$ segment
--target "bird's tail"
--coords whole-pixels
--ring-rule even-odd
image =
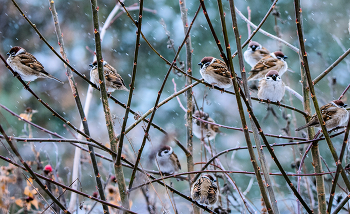
[[[120,89],[126,91],[130,92],[129,91],[129,89],[125,88],[127,87],[123,85]]]
[[[296,129],[295,131],[299,131],[309,126],[307,125],[309,124],[306,124]]]
[[[205,202],[205,198],[206,200],[205,196],[202,195],[200,200],[200,204],[204,204]]]
[[[47,77],[49,77],[49,78],[57,81],[61,83],[62,84],[64,84],[64,82],[55,77],[51,75]]]

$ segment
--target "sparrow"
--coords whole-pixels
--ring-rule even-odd
[[[327,130],[330,130],[338,126],[340,126],[344,124],[348,121],[349,117],[349,112],[344,108],[348,105],[343,103],[343,101],[339,100],[335,100],[325,105],[320,108],[323,120],[324,120]],[[298,131],[310,126],[316,127],[320,127],[320,124],[316,112],[311,118],[311,119],[307,124],[300,127],[295,130]]]
[[[172,147],[165,145],[160,148],[156,156],[156,164],[160,172],[167,174],[173,174],[177,172],[181,169],[181,165],[176,154],[173,151]]]
[[[218,198],[218,191],[217,193],[218,188],[216,184],[216,180],[210,175],[206,175],[202,176],[193,184],[191,194],[191,198],[195,201],[196,201],[200,204],[206,206],[215,204]]]
[[[6,54],[10,57],[7,58],[7,62],[12,69],[20,75],[22,80],[30,82],[35,80],[38,78],[46,78],[53,79],[63,84],[65,84],[63,82],[50,74],[45,70],[44,71],[44,66],[31,54],[24,49],[24,48],[17,46],[11,48],[9,52]]]
[[[278,71],[280,77],[281,76],[287,71],[288,67],[288,65],[285,59],[289,58],[280,51],[276,51],[258,61],[258,63],[254,66],[250,72],[250,76],[248,77],[248,81],[255,80],[259,80],[264,78],[267,73],[271,70],[275,70]]]
[[[269,51],[257,42],[253,41],[251,41],[247,49],[244,53],[244,58],[247,63],[252,67],[254,67],[258,62],[258,61],[264,57],[268,56],[270,53]]]
[[[204,80],[210,84],[218,86],[218,87],[226,89],[232,86],[232,82],[231,75],[225,62],[222,61],[213,57],[204,57],[198,65],[200,65],[200,73]]]
[[[126,87],[122,78],[117,72],[115,68],[114,68],[105,61],[103,61],[103,67],[105,79],[106,89],[109,92],[113,92],[116,90],[122,90],[129,91]],[[93,83],[95,83],[99,88],[100,84],[99,76],[98,72],[97,61],[94,61],[93,63],[89,65],[91,67],[90,74],[91,79]]]
[[[199,139],[203,139],[201,138],[212,140],[216,137],[217,133],[220,133],[219,127],[216,125],[206,123],[197,119],[193,119],[193,134]],[[202,111],[195,111],[193,115],[194,116],[203,120],[214,123],[216,122],[211,118],[210,119],[209,114]]]
[[[258,96],[259,99],[269,100],[275,102],[280,102],[282,99],[285,93],[285,85],[281,78],[276,70],[270,70],[265,76],[259,83]]]

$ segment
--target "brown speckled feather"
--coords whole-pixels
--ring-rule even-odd
[[[269,68],[276,66],[279,60],[274,58],[270,56],[269,56],[262,58],[253,68],[250,72],[251,74],[250,78],[256,75],[258,73]]]
[[[63,82],[50,74],[45,70],[43,65],[31,54],[25,50],[25,49],[18,46],[16,46],[11,48],[11,50],[6,54],[10,56],[8,57],[7,62],[11,67],[12,69],[18,73],[24,81],[33,81],[37,79],[38,78],[48,78],[53,79],[63,84]]]
[[[211,180],[206,176],[203,176],[197,180],[193,185],[191,195],[192,199],[198,202],[198,200],[200,204],[207,205],[212,205],[216,203],[218,194],[217,191],[218,189],[215,182]]]
[[[211,124],[210,125],[211,128],[214,132],[218,133],[222,132],[219,130],[219,126]]]
[[[175,157],[172,159],[171,159],[173,162],[174,166],[177,165],[179,169],[181,169],[181,165],[179,160],[176,154],[174,152],[171,154]]]
[[[331,119],[334,114],[336,113],[337,109],[332,103],[328,103],[320,108],[321,112],[324,122],[326,122]],[[314,125],[319,124],[319,121],[316,112],[311,118],[310,122],[308,124],[309,126],[313,126]]]
[[[268,72],[272,70],[276,70],[279,74],[281,76],[285,73],[288,67],[287,62],[284,60],[288,57],[281,53],[283,52],[277,51],[263,58],[252,68],[250,72],[250,77],[249,75],[248,80],[259,80],[263,79]]]
[[[114,85],[118,87],[118,88],[124,86],[125,86],[124,82],[121,76],[117,73],[113,74],[109,74],[105,76],[106,80],[114,84],[111,85]]]
[[[225,63],[221,60],[217,59],[215,59],[215,61],[211,64],[214,72],[215,73],[222,76],[230,78],[230,72],[229,72],[227,67]]]
[[[22,64],[31,68],[38,72],[44,73],[45,75],[52,76],[49,73],[44,70],[44,66],[38,61],[37,60],[33,55],[27,52],[25,53],[27,54],[20,54],[16,56],[20,58],[20,61]]]
[[[267,49],[263,47],[263,48],[257,50],[255,51],[264,57],[268,56],[270,53]]]
[[[341,125],[347,122],[349,118],[349,112],[345,109],[346,105],[341,101],[339,99],[325,105],[320,108],[322,117],[325,123],[326,129],[331,129]],[[311,120],[306,124],[296,129],[296,131],[299,131],[307,127],[311,126],[320,127],[320,123],[318,119],[317,114],[314,114],[311,118]],[[340,102],[341,104],[338,103]]]
[[[106,62],[104,62],[103,69],[106,81],[105,82],[107,89],[109,92],[113,92],[115,90],[123,90],[128,91],[122,78],[118,73],[116,69]],[[92,77],[95,84],[99,85],[99,79],[97,67],[97,63],[95,60],[92,65],[93,67],[90,72],[90,74]]]
[[[217,187],[212,185],[211,187],[210,185],[208,192],[208,196],[209,204],[214,204],[216,202],[217,198]]]

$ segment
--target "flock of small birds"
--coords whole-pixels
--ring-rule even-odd
[[[280,77],[288,70],[288,65],[286,61],[287,57],[280,51],[270,53],[267,49],[263,47],[257,42],[251,41],[248,48],[244,53],[244,59],[252,68],[247,82],[259,81],[258,92],[257,94],[259,99],[275,102],[280,102],[285,94],[285,84]],[[8,57],[7,62],[13,70],[21,76],[22,80],[30,82],[40,78],[46,78],[53,79],[63,84],[63,82],[50,74],[46,71],[41,63],[31,54],[21,47],[15,46],[7,53]],[[225,89],[230,88],[233,84],[230,72],[225,62],[219,59],[212,57],[204,57],[198,65],[200,65],[200,73],[204,80],[210,84]],[[207,206],[213,206],[216,202],[218,198],[218,187],[215,180],[212,175],[207,174],[202,176],[192,185],[191,198],[201,204]],[[321,112],[326,128],[329,130],[342,125],[348,121],[349,113],[345,108],[347,105],[340,100],[334,100],[320,108]],[[202,120],[193,119],[193,133],[197,138],[202,139],[213,140],[219,132],[219,126],[215,125],[215,121],[209,117],[209,114],[202,111],[195,111],[194,116]],[[178,158],[170,146],[162,146],[156,154],[156,164],[160,172],[167,174],[175,174],[182,168]],[[106,88],[107,92],[112,92],[116,90],[123,90],[128,91],[122,78],[115,69],[104,60],[103,66]],[[99,78],[96,61],[90,64],[90,79],[99,87],[101,82]],[[321,127],[316,113],[308,123],[296,129],[298,131],[311,126],[316,127]],[[203,120],[211,123],[201,122]]]

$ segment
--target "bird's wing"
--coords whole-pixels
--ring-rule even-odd
[[[179,160],[176,154],[175,153],[171,153],[174,155],[174,159],[172,159],[174,165],[177,165],[179,169],[181,169],[181,165]]]
[[[109,73],[111,74],[106,74],[105,79],[106,77],[106,80],[113,83],[113,85],[117,85],[115,86],[120,87],[125,86],[124,82],[120,75],[116,73]]]
[[[255,66],[254,66],[250,72],[252,75],[255,74],[259,73],[259,72],[275,66],[277,65],[278,59],[274,58],[270,56],[262,58]]]
[[[207,124],[211,126],[210,127],[215,133],[219,133],[222,131],[219,130],[219,126],[217,125],[211,124]],[[210,122],[215,123],[215,122],[212,118],[208,118],[207,121]]]
[[[215,59],[215,61],[211,63],[212,68],[213,72],[217,74],[222,76],[230,78],[229,77],[231,76],[225,63],[222,61],[218,59]]]
[[[192,189],[192,199],[196,201],[198,201],[200,199],[201,191],[201,185],[202,183],[200,178],[193,186]]]
[[[258,51],[260,55],[264,56],[264,57],[269,55],[270,52],[265,48],[264,47],[258,50],[256,51]]]
[[[19,57],[20,60],[19,61],[24,65],[30,68],[31,68],[36,71],[44,74],[48,76],[51,76],[48,72],[44,70],[44,66],[38,61],[37,60],[33,55],[27,52],[26,54],[20,54],[16,56]]]
[[[324,121],[325,122],[331,119],[334,114],[336,113],[337,107],[330,103],[328,103],[320,108],[322,116],[322,117]],[[306,124],[309,126],[311,126],[319,124],[319,122],[316,112],[311,118],[309,122],[309,123]]]
[[[218,189],[216,185],[211,185],[208,190],[208,199],[210,204],[214,204],[216,202],[217,198],[217,189]]]
[[[212,130],[216,133],[220,133],[222,131],[219,130],[219,126],[211,124],[210,125]]]
[[[324,122],[328,121],[328,120],[332,119],[333,116],[336,112],[338,107],[335,106],[331,103],[329,103],[325,105],[320,108],[321,112]],[[317,118],[317,115],[316,116]]]
[[[107,63],[107,64],[104,65],[104,69],[105,67],[104,72],[107,74],[117,74],[117,70],[113,67]]]

